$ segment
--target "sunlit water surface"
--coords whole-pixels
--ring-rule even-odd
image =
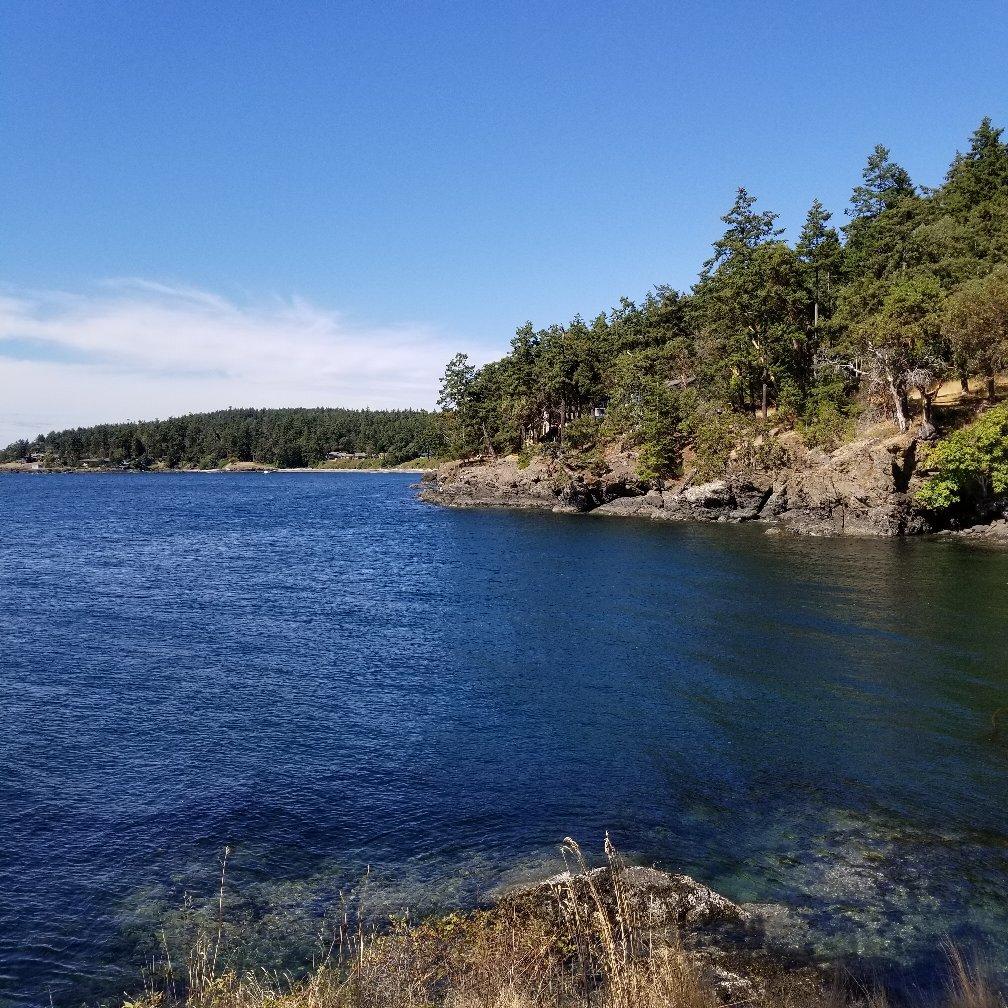
[[[606,829],[632,859],[690,872],[739,900],[781,900],[800,908],[816,952],[865,954],[890,976],[927,982],[945,938],[980,949],[1008,972],[1008,750],[987,738],[991,712],[1008,701],[1008,555],[937,542],[832,541],[766,537],[757,527],[696,526],[506,512],[441,510],[417,503],[408,476],[351,474],[14,476],[0,481],[0,699],[0,1004],[90,1004],[136,986],[139,961],[189,891],[200,901],[214,892],[222,848],[229,844],[228,899],[286,956],[369,864],[375,905],[422,910],[476,901],[496,886],[552,869],[558,842],[568,833],[596,851]]]

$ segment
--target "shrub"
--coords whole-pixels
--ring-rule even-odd
[[[596,444],[600,436],[601,421],[592,416],[584,416],[569,421],[565,424],[563,432],[564,442],[567,447],[578,449],[591,447]]]
[[[681,462],[681,424],[683,416],[692,408],[693,393],[676,388],[658,373],[656,361],[650,361],[651,367],[624,366],[618,370],[616,380],[611,390],[605,417],[600,432],[602,436],[639,450],[639,475],[646,480],[658,480],[678,470]]]
[[[1008,493],[1008,403],[984,412],[977,420],[927,449],[922,462],[932,474],[917,492],[917,500],[928,510],[944,510]]]
[[[833,450],[851,438],[853,424],[850,414],[831,401],[822,401],[810,406],[799,420],[797,426],[806,444],[822,448],[827,451]]]
[[[829,451],[850,440],[854,433],[854,399],[849,382],[842,377],[830,376],[825,380],[805,388],[789,376],[781,380],[778,398],[778,419],[793,424],[808,445],[822,448]]]
[[[733,413],[725,406],[717,404],[706,404],[690,416],[684,424],[684,431],[689,438],[693,451],[693,464],[700,479],[709,479],[722,475],[727,469],[732,453],[743,439],[752,435],[752,425],[745,418]]]

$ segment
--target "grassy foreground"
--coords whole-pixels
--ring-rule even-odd
[[[739,1008],[743,1005],[768,1008],[889,1008],[886,994],[827,971],[770,964],[746,994],[728,997],[716,991],[708,975],[674,929],[654,929],[621,882],[622,864],[607,839],[605,885],[613,887],[603,896],[575,841],[565,840],[564,854],[572,868],[569,881],[556,884],[547,913],[530,912],[520,901],[504,901],[495,908],[433,919],[414,926],[404,917],[381,929],[365,929],[358,915],[347,910],[321,957],[300,975],[229,967],[234,949],[228,949],[220,919],[197,933],[181,962],[173,962],[167,950],[156,981],[149,977],[143,994],[124,1002],[124,1008]],[[947,989],[925,1003],[950,1008],[1006,1008],[1006,1001],[975,968],[950,949]],[[223,913],[223,875],[220,908]]]

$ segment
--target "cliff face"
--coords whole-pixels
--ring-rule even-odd
[[[557,459],[538,458],[523,467],[517,457],[452,462],[426,478],[419,495],[427,502],[457,507],[501,506],[664,520],[762,522],[798,534],[899,536],[933,531],[929,520],[915,507],[912,494],[917,484],[917,443],[912,437],[864,438],[829,454],[805,447],[795,433],[786,433],[774,439],[774,464],[760,468],[733,461],[722,479],[699,481],[690,475],[655,488],[642,481],[636,473],[636,461],[630,454],[612,453],[592,469],[578,469]]]

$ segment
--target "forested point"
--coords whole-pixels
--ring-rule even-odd
[[[0,453],[3,462],[27,460],[44,467],[216,468],[230,459],[284,467],[317,466],[334,454],[367,455],[394,466],[418,457],[464,457],[522,452],[591,453],[613,444],[636,453],[642,477],[660,479],[681,473],[687,458],[692,471],[717,473],[742,444],[780,427],[797,430],[808,444],[830,450],[880,422],[930,441],[971,421],[997,398],[1008,364],[1008,145],[985,117],[936,189],[917,184],[881,144],[870,153],[840,228],[821,201],[813,199],[797,241],[788,243],[774,211],[758,209],[756,197],[741,187],[723,219],[725,228],[689,292],[658,284],[639,304],[625,297],[610,311],[537,330],[530,322],[517,331],[507,356],[478,368],[460,353],[446,367],[438,402],[442,410],[234,409],[157,421],[115,424],[58,432],[16,443]],[[985,449],[994,460],[1007,456],[1008,448],[998,443]],[[956,409],[946,409],[951,384]]]
[[[392,467],[420,457],[444,455],[445,448],[437,415],[423,410],[357,410],[319,407],[266,409],[238,408],[153,421],[109,424],[50,433],[31,441],[18,441],[0,455],[5,462],[32,461],[44,468],[107,467],[141,469],[212,469],[237,460],[279,467],[315,467],[333,456],[365,456]]]
[[[870,153],[841,228],[818,198],[813,200],[796,242],[785,241],[775,211],[758,209],[756,198],[741,187],[723,218],[725,228],[688,293],[657,285],[640,304],[625,298],[611,311],[538,330],[531,323],[518,330],[505,357],[477,369],[460,353],[447,366],[440,391],[449,451],[456,457],[518,452],[586,452],[617,443],[638,453],[642,476],[665,477],[683,472],[685,457],[692,471],[716,473],[745,440],[756,441],[770,428],[796,428],[808,444],[829,450],[882,423],[926,440],[969,421],[1000,395],[998,379],[1008,368],[1008,145],[985,117],[936,189],[917,184],[881,144]]]

